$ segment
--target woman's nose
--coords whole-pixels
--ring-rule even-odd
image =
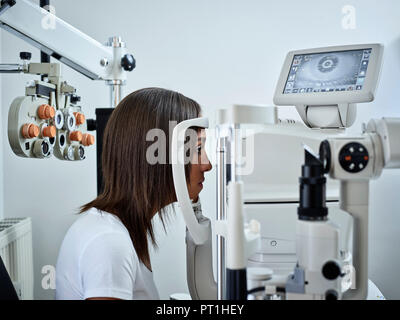
[[[205,152],[203,161],[202,166],[202,168],[204,172],[210,171],[212,169],[212,165],[206,153]]]

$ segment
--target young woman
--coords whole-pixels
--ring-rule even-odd
[[[104,184],[103,191],[98,197],[81,208],[81,215],[68,231],[60,249],[56,271],[56,299],[158,299],[159,295],[154,284],[149,253],[149,239],[152,245],[156,245],[152,222],[152,218],[158,213],[163,224],[168,205],[176,201],[176,197],[172,175],[172,168],[169,162],[169,148],[173,125],[182,121],[199,117],[201,109],[198,103],[176,92],[157,88],[147,88],[131,93],[114,110],[109,120],[104,134],[102,168]],[[204,173],[211,170],[211,165],[203,148],[204,138],[204,130],[197,130],[198,136],[196,154],[190,156],[193,161],[187,167],[186,173],[189,196],[196,202],[203,187]],[[148,141],[148,133],[155,128],[165,133],[164,163],[149,161],[148,149],[155,141]]]

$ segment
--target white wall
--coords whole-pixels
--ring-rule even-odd
[[[385,63],[379,90],[374,103],[359,106],[358,121],[350,131],[358,134],[361,122],[373,117],[400,116],[396,94],[399,85],[400,63],[400,2],[396,0],[385,0],[378,2],[373,0],[293,1],[289,0],[273,1],[152,0],[144,1],[119,0],[112,2],[101,0],[87,0],[71,5],[70,1],[53,0],[57,15],[100,42],[105,42],[109,36],[120,34],[137,60],[137,69],[129,75],[126,93],[148,86],[159,86],[176,90],[199,101],[207,114],[213,119],[217,108],[226,107],[234,103],[256,103],[271,104],[275,86],[285,54],[290,50],[330,45],[379,42],[386,46]],[[59,246],[68,227],[77,217],[73,214],[80,205],[92,199],[96,193],[95,149],[89,152],[88,159],[81,163],[61,162],[55,159],[38,161],[18,158],[12,154],[6,138],[3,138],[4,204],[5,216],[33,216],[35,272],[36,281],[35,298],[52,299],[54,292],[41,289],[41,267],[48,264],[55,265]],[[370,277],[388,298],[400,298],[399,281],[396,272],[400,267],[400,254],[390,249],[400,241],[400,213],[396,196],[400,187],[400,171],[386,171],[379,180],[371,183],[371,218]],[[159,228],[159,250],[153,257],[153,269],[161,297],[167,298],[170,293],[186,291],[185,277],[184,226],[177,210],[177,217],[171,221],[167,237]],[[65,66],[64,71],[65,79],[79,88],[85,112],[93,117],[95,108],[108,105],[108,90],[103,83],[90,81]],[[6,137],[8,107],[15,96],[24,95],[24,83],[30,76],[3,75],[1,98],[2,136]],[[11,35],[4,32],[1,42],[2,62],[16,62],[21,49],[33,51],[33,60],[39,60],[38,51]],[[215,187],[214,173],[209,173],[202,196],[205,211],[214,216]],[[357,28],[353,30],[342,29],[342,7],[349,4],[356,7]],[[296,113],[288,108],[283,113],[296,118]]]

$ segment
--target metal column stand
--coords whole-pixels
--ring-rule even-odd
[[[216,220],[224,220],[226,217],[226,137],[218,138],[217,153],[217,213]],[[217,300],[223,300],[225,295],[224,293],[225,281],[225,239],[221,235],[217,235],[217,285],[218,283],[217,292]]]
[[[106,82],[110,87],[110,108],[114,108],[118,105],[121,100],[123,95],[122,92],[122,87],[126,81],[122,80],[110,80]],[[108,42],[106,45],[113,48],[114,51],[119,51],[126,47],[125,43],[123,42],[121,37],[117,36],[113,36],[115,37],[110,37]],[[131,61],[128,56],[124,56],[121,60],[121,65],[125,70],[130,71],[135,67],[134,61]],[[107,60],[101,60],[101,65],[105,66],[109,65]]]
[[[108,120],[114,109],[121,102],[123,95],[122,86],[126,84],[126,80],[109,80],[105,83],[110,86],[110,108],[96,108],[96,120],[88,120],[88,130],[96,130],[96,139],[97,161],[97,192],[99,195],[102,191],[103,184],[102,169],[102,158],[103,136]],[[120,63],[121,67],[126,71],[132,71],[136,65],[134,58],[130,55],[124,55],[120,62],[113,62],[116,63]],[[114,48],[114,51],[118,51],[125,47],[125,44],[119,36],[110,37],[106,45]],[[103,67],[107,67],[109,63],[108,59],[103,59],[99,62]]]
[[[125,81],[117,80],[109,80],[111,81],[107,81],[107,85],[111,86],[110,87],[110,108],[115,108],[119,103],[122,99],[122,86],[125,85]]]
[[[227,200],[227,186],[230,181],[237,181],[239,177],[237,175],[238,169],[236,165],[236,154],[240,149],[240,145],[236,146],[240,141],[240,136],[237,131],[239,130],[240,126],[237,124],[227,127],[219,128],[217,146],[217,213],[216,220],[226,220],[227,218],[226,206]],[[226,300],[226,242],[225,238],[217,234],[217,300]]]

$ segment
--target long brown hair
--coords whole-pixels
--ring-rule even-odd
[[[128,231],[139,259],[144,263],[150,263],[148,243],[149,236],[153,245],[157,246],[153,230],[152,219],[155,212],[159,212],[161,220],[165,229],[164,218],[166,211],[165,206],[176,200],[169,155],[169,148],[172,132],[169,132],[170,121],[180,122],[186,120],[199,117],[201,109],[198,103],[177,92],[159,88],[147,88],[133,92],[123,99],[115,109],[109,119],[104,133],[102,157],[103,191],[97,198],[81,207],[80,214],[92,208],[94,208],[114,214],[120,219]],[[146,150],[153,143],[145,140],[148,131],[155,128],[163,130],[166,136],[166,164],[149,164],[146,158]]]

